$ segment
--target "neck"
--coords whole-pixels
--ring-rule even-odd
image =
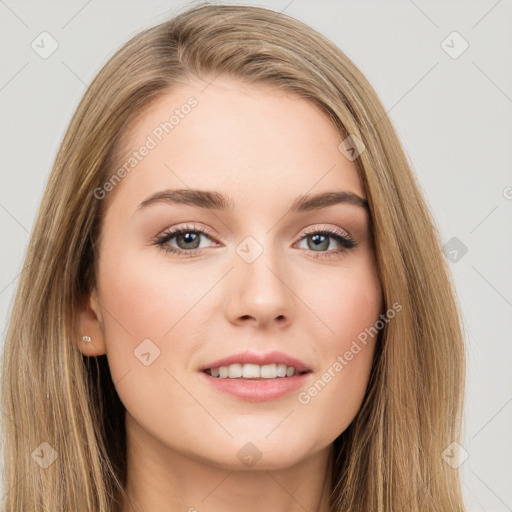
[[[330,512],[330,504],[332,461],[332,449],[331,445],[298,462],[291,467],[271,469],[234,469],[219,467],[210,461],[187,457],[184,453],[165,446],[145,433],[131,421],[131,428],[127,428],[127,494],[130,500],[122,505],[122,512],[163,512],[176,511],[199,512],[228,512],[232,511],[257,512],[268,510],[275,512]]]

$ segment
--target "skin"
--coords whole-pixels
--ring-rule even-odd
[[[346,190],[365,198],[354,164],[337,149],[342,139],[325,114],[306,100],[268,86],[246,84],[219,76],[205,89],[205,82],[192,82],[158,99],[135,123],[127,147],[133,151],[141,146],[155,127],[194,95],[199,104],[110,193],[101,232],[97,285],[85,300],[81,316],[82,335],[90,335],[93,342],[79,344],[84,355],[107,354],[113,381],[126,410],[128,481],[127,489],[133,508],[126,503],[122,511],[248,511],[328,511],[331,442],[347,428],[359,410],[368,382],[374,350],[373,338],[307,405],[298,402],[298,393],[309,388],[348,349],[359,334],[378,320],[383,304],[370,233],[369,213],[352,204],[337,204],[314,211],[285,215],[293,200],[302,194]],[[203,379],[198,368],[217,359],[248,350],[262,353],[276,349],[302,360],[313,370],[302,389],[263,403],[247,401],[218,391]],[[230,212],[162,202],[137,210],[139,204],[156,191],[180,188],[218,191],[232,198],[236,207]],[[213,236],[202,234],[197,256],[171,254],[151,241],[163,231],[186,224],[208,229]],[[316,249],[304,232],[308,228],[344,230],[359,244],[346,250],[333,237]],[[249,265],[235,249],[250,235],[261,245],[263,253]],[[133,353],[144,339],[150,339],[161,354],[147,367]],[[236,453],[249,442],[263,455],[252,467],[242,464]],[[175,237],[167,243],[176,248],[187,248],[186,242]]]

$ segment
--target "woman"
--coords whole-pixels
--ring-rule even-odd
[[[38,215],[16,297],[5,345],[2,393],[4,420],[5,510],[66,510],[89,511],[232,510],[401,511],[463,511],[459,475],[442,455],[459,437],[464,377],[464,357],[460,321],[436,228],[396,135],[374,90],[353,63],[334,45],[307,26],[283,14],[256,7],[203,4],[135,36],[109,60],[83,96],[59,150]]]

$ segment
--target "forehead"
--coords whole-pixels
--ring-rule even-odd
[[[226,195],[237,197],[243,196],[249,201],[267,197],[279,202],[289,196],[335,189],[344,189],[365,196],[354,164],[337,149],[342,139],[329,117],[316,105],[290,92],[280,90],[271,85],[249,84],[226,77],[217,77],[213,82],[193,81],[187,85],[180,85],[157,99],[134,123],[124,143],[125,152],[118,163],[118,168],[135,157],[137,161],[119,187],[126,191],[122,194],[126,200],[136,201],[162,188],[190,188],[223,191]],[[145,147],[151,148],[141,157],[140,150]]]

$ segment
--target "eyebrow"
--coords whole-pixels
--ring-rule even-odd
[[[158,203],[180,204],[215,210],[232,211],[235,204],[233,200],[216,191],[209,191],[193,189],[177,189],[175,190],[165,190],[154,193],[147,198],[139,205],[138,210],[143,209],[153,204]],[[347,191],[331,191],[312,195],[308,194],[297,197],[293,202],[287,213],[288,214],[317,210],[341,203],[357,206],[369,211],[369,206],[367,200],[354,193]]]

